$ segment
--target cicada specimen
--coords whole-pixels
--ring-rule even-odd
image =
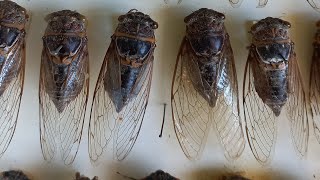
[[[83,176],[82,177],[78,171],[76,174],[76,176],[75,180],[90,180],[90,178]],[[95,176],[92,180],[98,180],[98,177]]]
[[[243,0],[229,0],[230,4],[235,8],[240,6],[241,5]],[[257,8],[261,8],[265,7],[268,2],[268,0],[259,0],[259,2]]]
[[[122,175],[122,176],[128,179],[137,180],[179,180],[179,179],[172,176],[168,173],[165,172],[161,170],[156,170],[158,171],[154,172],[147,176],[141,179],[137,179],[130,177]],[[121,175],[122,174],[118,173],[119,174]]]
[[[222,146],[228,159],[235,159],[241,155],[245,146],[245,142],[239,114],[239,109],[238,86],[233,53],[228,34],[224,25],[225,15],[210,9],[203,8],[194,12],[185,18],[186,28],[186,35],[183,40],[177,57],[172,84],[171,101],[173,118],[175,131],[181,147],[186,156],[190,159],[197,159],[201,154],[206,143],[206,139],[213,123]]]
[[[0,1],[0,157],[4,154],[8,147],[11,141],[15,131],[18,117],[23,90],[25,70],[26,52],[26,24],[29,18],[26,9],[11,1]]]
[[[313,44],[314,48],[312,59],[311,73],[310,76],[310,90],[309,92],[311,107],[313,122],[313,129],[316,137],[319,143],[320,143],[320,68],[316,66],[320,66],[320,28],[319,30],[320,25],[320,21],[318,21],[317,24],[318,29],[315,35]]]
[[[0,180],[31,180],[28,176],[21,171],[13,170],[9,170],[11,171],[7,171],[1,172],[0,176]]]
[[[88,136],[89,136],[89,154],[92,162],[96,162],[112,139],[114,146],[114,156],[119,160],[123,160],[130,152],[138,136],[141,127],[148,101],[152,76],[153,62],[153,53],[156,46],[155,39],[154,30],[158,28],[158,24],[147,15],[134,9],[118,18],[119,23],[112,37],[111,43],[108,49],[103,62],[94,92],[90,120]]]
[[[286,21],[276,18],[268,17],[251,26],[252,41],[245,69],[243,92],[243,103],[246,126],[246,132],[251,150],[256,159],[261,163],[267,163],[271,156],[276,138],[277,128],[277,124],[276,119],[280,114],[283,108],[285,108],[290,125],[290,129],[293,143],[297,152],[303,156],[307,151],[309,129],[308,131],[308,121],[305,94],[296,56],[294,49],[294,45],[289,36],[290,23]]]
[[[43,48],[41,61],[40,80],[39,86],[40,114],[40,124],[41,146],[43,155],[45,160],[49,161],[53,159],[56,153],[60,153],[61,157],[65,164],[71,164],[74,160],[77,153],[81,138],[86,108],[88,96],[89,80],[88,76],[89,70],[89,65],[86,30],[86,20],[84,16],[74,11],[66,10],[50,13],[46,18],[48,24],[43,37]]]

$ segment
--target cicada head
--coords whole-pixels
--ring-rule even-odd
[[[8,50],[17,42],[19,38],[25,34],[25,27],[29,17],[27,13],[26,9],[11,1],[6,0],[4,1],[0,1],[0,48],[3,49]]]
[[[196,54],[200,56],[214,56],[220,53],[222,49],[227,33],[224,26],[224,21],[225,17],[222,13],[206,8],[202,8],[198,10],[187,16],[184,20],[186,24],[187,37],[190,42],[193,49]]]
[[[156,179],[167,180],[178,180],[178,179],[172,176],[168,173],[165,172],[161,170],[157,170],[157,171],[142,179],[143,180],[152,180]]]
[[[290,54],[292,50],[292,43],[288,34],[288,31],[291,26],[289,22],[276,18],[268,17],[259,21],[259,22],[252,26],[250,33],[253,35],[253,44],[257,52],[260,57],[260,59],[263,63],[268,64],[276,65],[286,64],[289,58]]]
[[[82,15],[74,11],[67,10],[63,10],[49,14],[46,18],[48,25],[45,34],[43,38],[44,45],[47,49],[54,62],[57,64],[66,64],[66,65],[70,64],[80,51],[84,41],[86,41],[86,30],[87,22],[86,18]]]
[[[133,36],[149,38],[153,38],[154,36],[154,30],[158,28],[158,23],[151,19],[150,16],[138,11],[139,10],[133,9],[127,13],[123,15],[119,16],[118,20],[119,22],[118,26],[116,30],[118,32],[128,34]]]

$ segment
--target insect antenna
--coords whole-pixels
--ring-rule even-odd
[[[159,137],[160,139],[162,136],[163,130],[165,119],[166,107],[166,103],[164,103],[163,117],[162,126],[161,127],[161,131]]]

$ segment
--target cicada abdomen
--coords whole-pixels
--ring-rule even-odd
[[[86,30],[86,20],[84,16],[76,12],[68,10],[64,10],[49,14],[46,18],[48,24],[43,39],[43,46],[40,76],[40,89],[39,93],[40,105],[40,119],[41,145],[44,158],[49,161],[54,158],[57,151],[62,157],[63,161],[67,164],[72,163],[77,153],[81,137],[86,109],[88,94],[89,80],[88,76],[89,70],[89,65]]]
[[[311,107],[313,122],[313,128],[316,137],[319,143],[320,143],[320,66],[319,68],[320,62],[320,21],[316,23],[318,28],[314,38],[314,42],[313,45],[314,47],[312,59],[312,63],[310,77],[310,88],[309,95]]]
[[[97,161],[112,138],[114,141],[114,154],[117,159],[121,160],[125,158],[131,150],[138,136],[141,127],[148,101],[149,94],[152,76],[153,62],[153,54],[155,47],[155,38],[154,31],[158,26],[157,22],[153,21],[149,16],[136,10],[130,10],[127,14],[122,15],[118,18],[119,22],[115,32],[112,37],[111,43],[106,54],[97,82],[94,94],[89,127],[89,153],[90,157],[93,162]]]
[[[181,147],[185,154],[190,159],[194,159],[199,157],[206,143],[206,139],[213,121],[220,141],[225,151],[226,157],[234,159],[241,155],[245,146],[245,142],[240,120],[239,111],[238,88],[234,58],[228,34],[224,25],[225,15],[210,9],[202,8],[187,16],[184,20],[186,24],[186,35],[181,45],[177,59],[173,78],[171,100],[175,131]]]
[[[271,156],[276,137],[277,128],[276,123],[276,119],[285,107],[288,119],[290,122],[290,128],[294,146],[299,154],[303,155],[307,152],[308,134],[308,121],[305,97],[302,81],[294,49],[293,43],[289,36],[290,23],[277,18],[268,17],[261,20],[251,27],[252,43],[246,64],[243,90],[244,108],[247,135],[250,147],[256,159],[261,163],[267,163]]]
[[[157,171],[152,173],[148,176],[144,178],[140,179],[143,180],[179,180],[179,179],[174,177],[168,173],[161,170],[157,170]]]
[[[15,131],[19,112],[21,99],[23,91],[23,86],[25,70],[25,65],[26,57],[25,52],[26,24],[29,18],[26,9],[11,1],[0,1],[0,156],[2,156],[8,147]]]

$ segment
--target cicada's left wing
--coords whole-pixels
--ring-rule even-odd
[[[292,50],[288,64],[288,99],[286,103],[287,115],[288,119],[290,122],[290,128],[294,146],[300,155],[305,155],[307,151],[309,134],[309,130],[307,110],[307,106],[306,102],[305,93],[303,87],[302,79],[295,54]]]
[[[218,91],[220,91],[217,103],[213,110],[213,119],[216,130],[221,143],[224,148],[226,156],[232,159],[238,158],[242,153],[244,149],[245,145],[245,141],[241,123],[240,119],[239,108],[238,86],[235,66],[233,52],[230,43],[229,38],[225,38],[224,47],[222,51],[222,56],[220,62],[219,72],[219,76],[217,84]]]
[[[20,39],[12,48],[9,52],[7,58],[1,62],[1,70],[0,74],[1,82],[0,89],[1,93],[0,98],[0,157],[4,154],[8,147],[11,141],[15,131],[20,107],[21,99],[23,91],[23,86],[25,70],[25,43],[24,39]]]
[[[51,62],[45,49],[42,51],[42,57],[40,75],[39,90],[40,112],[40,139],[42,152],[45,160],[51,161],[58,152],[60,154],[65,164],[71,164],[74,160],[77,154],[81,139],[85,115],[87,105],[89,86],[89,80],[88,76],[89,72],[89,61],[87,47],[85,44],[83,48],[74,60],[77,64],[69,69],[68,79],[66,81],[73,79],[73,81],[83,81],[83,85],[80,93],[76,95],[72,94],[69,98],[73,100],[64,107],[62,112],[59,111],[49,95],[46,91],[45,82],[47,81],[46,76],[48,72],[45,62]]]
[[[320,75],[320,71],[319,67],[320,57],[317,49],[315,49],[313,54],[311,70],[310,77],[310,88],[309,95],[312,113],[313,123],[313,129],[316,137],[319,143],[320,143]]]

